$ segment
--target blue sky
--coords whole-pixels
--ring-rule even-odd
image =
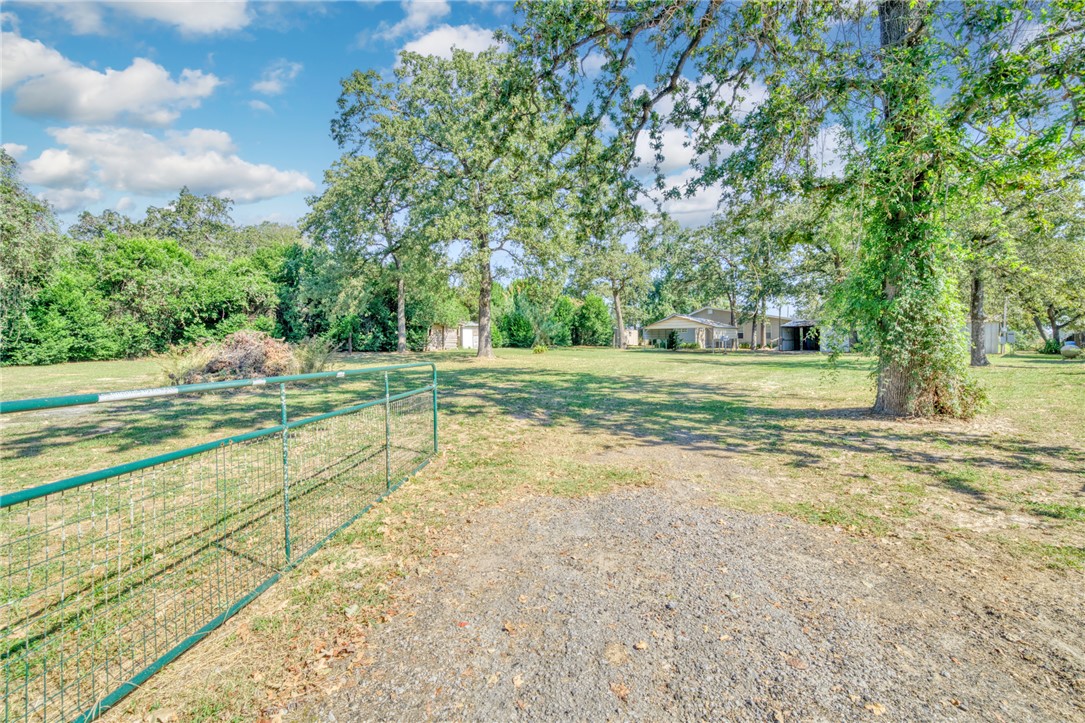
[[[400,2],[5,2],[3,6],[1,143],[19,160],[23,177],[33,192],[50,201],[68,224],[83,210],[117,209],[138,217],[148,205],[163,205],[186,183],[196,193],[228,195],[235,200],[234,220],[245,224],[267,220],[293,222],[307,211],[305,197],[319,192],[323,172],[340,154],[328,134],[341,79],[357,68],[390,71],[400,49],[443,55],[454,45],[475,52],[493,43],[492,30],[513,20],[511,3],[408,1]]]
[[[244,0],[107,2],[94,0],[7,2],[2,5],[2,93],[0,141],[21,165],[22,176],[34,193],[51,202],[66,226],[83,210],[99,212],[109,207],[139,218],[148,205],[164,205],[186,184],[195,193],[227,196],[235,200],[234,220],[243,224],[268,220],[292,223],[307,212],[306,197],[319,193],[324,171],[340,154],[328,134],[341,79],[357,68],[390,73],[400,50],[448,56],[453,46],[476,52],[492,45],[494,29],[511,25],[516,15],[512,3],[499,0],[398,0],[394,2],[253,2]],[[689,133],[669,125],[663,129],[663,171],[670,186],[680,187],[695,174],[690,168]],[[708,188],[694,197],[668,201],[663,207],[685,226],[708,223],[721,196],[719,188]],[[650,181],[653,154],[646,133],[639,140],[640,176]],[[759,105],[767,90],[756,82],[744,94],[747,111]],[[590,78],[600,65],[589,57],[585,64]],[[655,64],[647,61],[641,71],[646,81]],[[658,110],[668,113],[668,100]]]

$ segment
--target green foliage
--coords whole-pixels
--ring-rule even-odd
[[[1057,355],[1061,353],[1061,343],[1053,339],[1046,339],[1043,343],[1037,350],[1039,353],[1046,354]]]
[[[55,217],[50,207],[33,196],[19,178],[18,163],[4,150],[0,148],[0,363],[10,363],[14,347],[20,348],[32,342],[24,335],[29,332],[25,315],[35,296],[46,286],[56,265],[64,256],[66,251],[59,234]],[[37,333],[43,332],[39,318]],[[56,353],[48,353],[49,358],[55,357]]]
[[[474,54],[456,49],[448,59],[401,52],[393,81],[384,81],[376,72],[355,72],[343,81],[338,115],[332,122],[332,136],[343,149],[367,148],[382,164],[404,170],[401,177],[427,180],[419,212],[426,216],[428,232],[443,240],[461,240],[465,251],[464,265],[472,267],[478,282],[479,319],[494,318],[484,312],[493,278],[493,253],[515,247],[519,258],[546,264],[560,258],[565,238],[553,220],[561,217],[562,197],[558,166],[550,162],[558,125],[558,104],[539,93],[532,69],[508,54],[492,50]],[[478,349],[481,357],[493,353],[483,342]]]
[[[542,354],[548,352],[548,346],[541,344],[537,344],[532,349],[532,354]]]
[[[718,183],[726,201],[820,198],[824,209],[842,203],[862,220],[854,255],[837,246],[822,256],[836,285],[829,321],[857,332],[878,359],[876,410],[898,415],[967,415],[977,401],[962,358],[966,349],[958,333],[964,318],[953,287],[962,259],[946,227],[956,204],[983,188],[1000,200],[1012,191],[1033,195],[1080,180],[1085,157],[1080,98],[1085,97],[1080,2],[1032,4],[1011,0],[970,0],[964,3],[880,2],[869,8],[846,3],[788,3],[744,2],[675,4],[659,0],[628,5],[524,3],[518,50],[531,62],[541,64],[547,89],[578,110],[580,124],[597,130],[609,118],[609,157],[626,159],[637,152],[641,134],[649,136],[658,187],[674,198]],[[685,187],[665,188],[662,133],[670,128],[686,129],[697,158]],[[1062,304],[1048,302],[1043,310],[1053,331],[1075,317]],[[604,58],[603,71],[590,80],[578,71],[580,61],[593,54]],[[817,154],[830,134],[843,165],[833,170]],[[642,48],[648,48],[655,74],[647,89],[641,83]],[[764,88],[764,98],[751,98],[753,88]]]
[[[505,346],[521,348],[531,348],[535,341],[536,335],[530,320],[521,308],[523,304],[514,308],[499,319],[497,325],[500,329]]]
[[[554,303],[550,311],[550,343],[554,346],[570,346],[572,342],[572,326],[576,310],[572,300],[567,296],[561,295]]]
[[[574,344],[584,346],[605,346],[610,344],[613,332],[611,316],[602,297],[595,294],[589,294],[582,305],[575,313],[572,325],[572,336]]]
[[[232,244],[234,230],[230,215],[233,203],[230,199],[213,196],[201,196],[190,192],[187,187],[183,187],[176,199],[163,207],[148,207],[144,221],[139,224],[137,234],[166,239],[171,239],[196,256],[225,255],[235,248]]]
[[[298,373],[311,373],[323,371],[327,364],[334,348],[334,344],[325,339],[318,337],[311,337],[293,345],[292,349],[297,366]]]

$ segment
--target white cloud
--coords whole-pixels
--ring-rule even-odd
[[[170,0],[161,2],[122,2],[112,3],[113,7],[141,18],[154,20],[172,25],[185,34],[210,34],[238,30],[247,26],[251,20],[251,15],[245,0]]]
[[[70,154],[72,159],[86,161],[92,170],[87,173],[96,183],[111,189],[138,195],[172,193],[186,185],[195,193],[226,196],[242,204],[315,189],[313,182],[302,172],[278,169],[270,165],[250,163],[239,157],[229,134],[216,130],[167,131],[161,137],[136,129],[73,126],[48,131],[65,148],[49,150]],[[79,181],[73,174],[71,186],[76,187]]]
[[[215,75],[185,68],[175,81],[164,67],[143,58],[137,58],[124,70],[107,69],[101,72],[73,62],[39,42],[5,32],[2,37],[3,89],[16,86],[14,111],[28,116],[49,117],[80,123],[106,123],[122,118],[152,125],[164,125],[176,119],[182,110],[197,107],[221,82]]]
[[[253,84],[252,90],[266,95],[277,95],[284,92],[288,84],[296,78],[303,68],[302,64],[281,59],[274,62],[265,69],[260,80]]]
[[[26,182],[53,188],[81,188],[85,186],[89,176],[91,164],[88,159],[76,156],[66,150],[54,149],[46,149],[39,157],[28,162],[22,168],[21,175]]]
[[[472,25],[452,26],[445,24],[405,44],[401,51],[435,56],[449,60],[452,56],[452,49],[456,48],[476,54],[493,46],[506,47],[496,41],[492,31]]]
[[[38,41],[25,39],[13,32],[3,32],[0,36],[0,61],[3,71],[0,75],[0,90],[5,91],[30,78],[53,74],[70,68],[74,65],[57,51]]]
[[[68,23],[70,32],[77,35],[100,34],[105,33],[105,25],[100,4],[90,2],[41,2],[41,6]]]
[[[691,136],[682,130],[669,125],[660,130],[660,136],[659,140],[661,144],[659,151],[663,157],[659,169],[662,173],[667,174],[687,168],[695,156],[691,143]],[[636,170],[638,174],[646,175],[655,173],[656,150],[653,146],[653,141],[648,131],[644,131],[637,137],[636,153],[640,160]]]
[[[375,34],[376,37],[387,40],[393,40],[406,35],[423,31],[433,23],[449,14],[451,9],[447,0],[404,0],[401,4],[405,13],[404,19],[390,26],[382,24]]]
[[[133,209],[136,207],[136,201],[130,196],[124,196],[119,199],[115,205],[116,210],[123,213]]]
[[[245,0],[191,0],[141,1],[125,0],[117,2],[97,2],[78,0],[60,2],[41,2],[42,6],[68,23],[71,33],[79,35],[109,33],[110,25],[106,17],[108,11],[125,14],[144,20],[158,21],[174,27],[185,35],[205,35],[240,30],[250,23],[252,16]]]
[[[845,145],[847,141],[843,127],[838,124],[833,124],[820,130],[814,140],[811,149],[811,153],[818,175],[825,176],[842,177],[845,164]]]
[[[586,78],[593,78],[599,75],[607,61],[606,55],[601,52],[590,52],[579,64],[579,68]]]
[[[14,143],[4,143],[0,145],[12,158],[19,159],[29,148],[25,145]]]
[[[706,189],[699,189],[692,196],[662,201],[661,209],[670,215],[681,225],[688,228],[701,226],[709,222],[718,209],[723,193],[719,186],[713,186]],[[698,176],[697,172],[690,168],[680,173],[665,178],[665,187],[683,190],[687,184]],[[662,200],[662,193],[653,190],[650,194],[650,198],[641,197],[637,202],[644,208],[650,211],[656,211],[656,201]]]
[[[255,111],[266,112],[273,112],[272,108],[265,102],[257,99],[253,99],[248,102],[249,107]]]
[[[85,189],[48,189],[38,196],[47,201],[57,212],[64,213],[81,209],[92,203],[99,201],[102,197],[102,191],[97,188],[89,188]]]

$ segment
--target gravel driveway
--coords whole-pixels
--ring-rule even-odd
[[[987,607],[972,604],[943,579],[906,573],[887,551],[895,542],[863,540],[782,517],[721,510],[688,483],[636,489],[588,499],[533,498],[477,513],[427,570],[401,581],[393,591],[397,614],[371,632],[364,662],[338,694],[297,707],[287,718],[345,721],[376,719],[559,720],[645,719],[808,720],[1085,720],[1085,678],[1080,627],[1063,639],[1043,634],[1041,618],[994,600]],[[1077,620],[1083,611],[1070,607],[1054,612],[1063,621]]]

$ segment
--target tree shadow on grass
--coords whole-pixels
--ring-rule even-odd
[[[1025,473],[1039,471],[1058,474],[1084,474],[1085,451],[1069,446],[1040,444],[1021,437],[994,436],[974,431],[907,422],[873,414],[866,408],[819,408],[780,406],[780,397],[758,393],[739,383],[673,381],[661,378],[534,369],[528,374],[511,368],[478,368],[442,371],[446,410],[457,415],[482,415],[490,409],[541,425],[566,425],[590,433],[604,433],[642,445],[670,444],[691,452],[770,455],[781,465],[798,469],[813,468],[845,454],[883,458],[928,478],[939,486],[974,499],[994,502],[982,479],[994,473]]]
[[[787,376],[779,377],[785,387],[770,394],[758,391],[741,382],[673,380],[663,377],[475,364],[468,355],[431,354],[411,356],[403,361],[432,360],[443,362],[439,379],[442,413],[465,417],[489,415],[492,411],[542,426],[560,425],[589,433],[605,434],[643,446],[665,444],[708,455],[769,454],[777,464],[797,469],[814,468],[845,455],[891,460],[951,491],[979,500],[989,499],[983,474],[1042,472],[1082,475],[1085,451],[1061,445],[1043,445],[1024,438],[902,422],[871,414],[867,408],[818,408],[787,406]],[[6,424],[1,460],[9,462],[39,458],[27,465],[36,477],[53,472],[52,454],[84,455],[86,468],[69,459],[62,468],[76,474],[279,423],[278,389],[263,389],[212,395],[141,400],[120,404],[26,413],[27,424]],[[288,401],[291,420],[383,396],[383,377],[379,375],[364,382],[291,386]],[[391,377],[392,394],[429,383],[428,368]],[[723,365],[748,359],[676,354],[657,363]],[[757,357],[757,368],[796,370],[796,362]],[[389,362],[388,356],[357,355],[343,360],[359,365]],[[860,371],[869,368],[869,360],[848,357],[845,368]]]

